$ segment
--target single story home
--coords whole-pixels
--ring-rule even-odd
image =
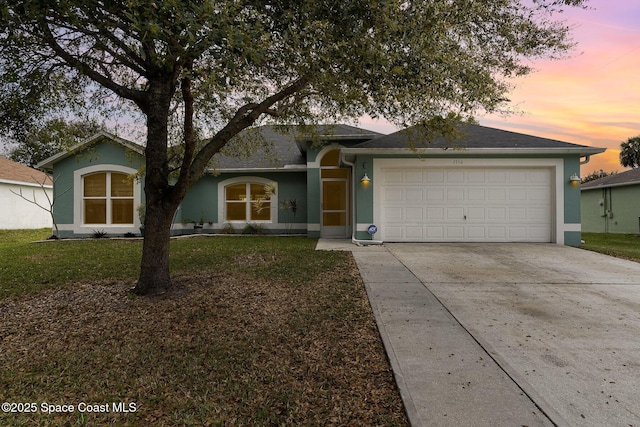
[[[50,206],[47,196],[52,200],[53,190],[52,181],[45,173],[0,156],[0,207],[0,229],[32,229],[52,227],[52,219],[50,213],[43,209],[19,196],[20,193],[28,200],[36,202],[49,210]]]
[[[326,125],[309,128],[290,126],[263,126],[248,130],[212,159],[210,170],[189,191],[175,216],[173,234],[193,233],[194,224],[203,227],[202,233],[240,232],[248,226],[265,232],[282,234],[295,233],[313,237],[347,238],[391,242],[549,242],[579,246],[581,238],[579,173],[581,160],[605,150],[495,129],[472,124],[461,124],[457,139],[427,138],[424,127],[417,126],[386,135],[346,125]],[[97,229],[112,234],[137,232],[140,222],[134,211],[144,200],[142,181],[131,178],[143,164],[144,147],[106,133],[100,133],[70,150],[47,159],[37,166],[58,176],[55,192],[71,188],[56,204],[55,215],[63,236],[87,236]]]
[[[581,185],[581,204],[583,231],[598,233],[640,233],[640,169],[632,169],[621,173],[618,173],[587,182]]]

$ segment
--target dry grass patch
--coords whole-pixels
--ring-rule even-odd
[[[407,425],[407,420],[386,359],[359,275],[350,255],[344,254],[334,263],[335,270],[322,272],[304,284],[248,272],[187,272],[176,275],[174,289],[168,294],[151,298],[130,297],[127,292],[133,282],[125,280],[87,281],[23,296],[10,296],[0,301],[0,401],[27,402],[76,405],[74,413],[45,414],[41,411],[29,414],[0,413],[0,425],[85,425],[160,426],[181,425],[216,426],[291,425]],[[236,255],[235,262],[254,263],[267,269],[277,258],[263,254]],[[79,413],[78,403],[108,404],[110,413]],[[114,413],[112,403],[135,403],[135,413]]]

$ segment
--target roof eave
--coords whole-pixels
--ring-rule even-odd
[[[30,182],[14,180],[4,179],[0,178],[0,183],[14,185],[16,185],[34,187],[51,189],[53,188],[52,184],[42,184],[34,182]]]
[[[425,154],[438,156],[443,155],[467,155],[471,154],[484,155],[545,155],[549,154],[556,155],[562,155],[567,154],[585,156],[598,154],[604,152],[606,148],[588,147],[528,148],[452,148],[448,149],[438,148],[420,148],[412,149],[408,148],[343,148],[342,152],[346,154],[369,154],[388,155],[411,154]]]
[[[286,165],[281,167],[259,168],[208,168],[206,172],[215,174],[224,173],[256,173],[279,172],[286,172],[307,171],[307,165]]]
[[[102,138],[106,138],[144,156],[144,147],[104,131],[102,131],[94,135],[73,146],[68,150],[56,154],[42,161],[35,165],[35,168],[47,170],[52,170],[54,163],[55,163],[71,155],[85,147],[90,145],[96,142]]]
[[[583,187],[580,188],[581,191],[593,190],[600,189],[616,187],[629,186],[636,185],[640,185],[640,181],[631,181],[633,182],[629,182],[610,184],[602,184],[593,186]]]

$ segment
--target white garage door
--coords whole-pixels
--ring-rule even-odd
[[[387,168],[380,169],[382,179],[377,179],[379,204],[378,220],[382,240],[387,241],[453,242],[458,241],[515,242],[551,242],[552,211],[551,198],[551,170],[547,168]]]

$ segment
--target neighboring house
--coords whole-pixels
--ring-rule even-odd
[[[0,156],[0,229],[32,229],[52,227],[52,219],[50,213],[20,197],[20,193],[29,200],[34,201],[49,209],[50,205],[45,192],[51,197],[53,193],[52,181],[45,173],[7,159]],[[40,184],[45,185],[43,189]]]
[[[193,233],[193,222],[203,222],[205,232],[242,231],[249,223],[271,233],[296,233],[314,237],[348,238],[394,242],[550,242],[573,245],[580,245],[580,188],[569,178],[579,174],[580,159],[605,150],[468,124],[460,126],[461,136],[454,143],[439,137],[428,143],[419,126],[386,135],[344,125],[316,126],[310,134],[297,127],[264,126],[246,131],[224,151],[240,157],[217,154],[212,161],[211,170],[195,184],[186,196],[174,219],[173,234]],[[143,183],[127,178],[143,164],[143,147],[102,132],[73,149],[44,161],[38,166],[59,176],[56,187],[74,189],[59,197],[55,212],[63,236],[86,236],[98,229],[114,234],[137,231],[140,224],[134,209],[144,200]],[[253,153],[245,147],[269,142],[269,149],[260,148]]]
[[[599,233],[640,233],[640,169],[632,169],[628,171],[611,175],[582,184],[581,189],[581,203],[583,231]]]

